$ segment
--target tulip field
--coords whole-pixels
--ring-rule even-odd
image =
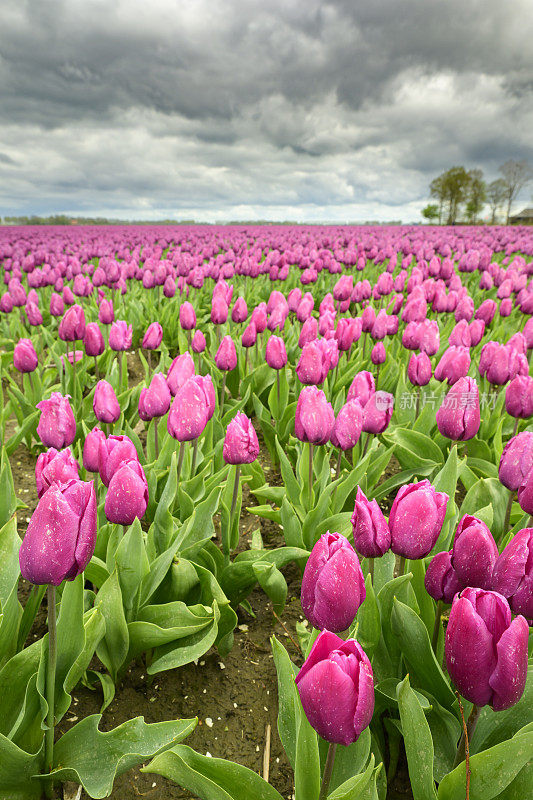
[[[0,800],[111,798],[235,800],[524,800],[533,797],[533,420],[533,229],[525,227],[322,227],[246,226],[0,227],[0,366]]]

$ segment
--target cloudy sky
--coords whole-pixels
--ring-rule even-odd
[[[533,33],[531,0],[220,0],[0,0],[0,215],[61,212],[131,218],[262,219],[310,221],[419,220],[431,178],[455,163],[483,169],[488,180],[497,177],[497,166],[509,158],[533,160]],[[515,204],[531,203],[531,185]]]

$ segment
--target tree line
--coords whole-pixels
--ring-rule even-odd
[[[521,190],[533,177],[533,171],[527,161],[509,160],[499,167],[500,177],[489,183],[485,181],[482,170],[476,169],[467,170],[464,166],[454,166],[435,178],[430,185],[430,196],[438,201],[428,204],[422,211],[422,216],[429,221],[453,225],[461,220],[475,225],[485,205],[489,205],[491,216],[490,223],[495,224],[499,212],[504,211],[507,225],[509,222],[512,204]]]

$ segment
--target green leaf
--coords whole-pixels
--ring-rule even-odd
[[[366,597],[359,609],[354,622],[356,627],[356,637],[370,659],[371,659],[375,649],[379,642],[381,634],[381,617],[370,575],[367,575],[365,580],[366,592]]]
[[[115,554],[115,559],[126,619],[130,619],[133,610],[136,604],[136,597],[143,579],[148,573],[150,569],[144,543],[143,535],[139,519],[137,517],[122,538]]]
[[[470,790],[470,800],[494,800],[511,784],[525,766],[530,762],[533,749],[533,733],[527,733],[521,736],[519,732],[513,739],[505,741],[470,757],[470,769],[471,773]],[[439,785],[438,800],[464,800],[466,780],[466,766],[464,760],[459,766],[445,776]],[[525,800],[524,796],[518,795],[511,800]]]
[[[419,701],[410,686],[408,675],[398,686],[398,703],[409,770],[409,774],[414,800],[436,800],[437,796],[433,775],[433,762],[434,752],[430,728]]]
[[[311,726],[304,712],[300,702],[295,706],[296,710],[296,761],[294,773],[295,783],[295,800],[306,800],[318,797],[320,786],[320,764],[317,734]]]
[[[153,654],[153,659],[147,671],[150,675],[162,671],[179,667],[192,662],[208,651],[214,644],[217,638],[220,613],[216,600],[214,600],[209,623],[196,632],[184,638],[156,647]]]
[[[294,680],[298,670],[291,661],[287,652],[281,643],[274,636],[270,639],[277,673],[278,691],[278,703],[279,707],[277,724],[279,736],[290,763],[294,771],[296,760],[296,705],[300,702],[298,692]]]
[[[367,788],[372,778],[374,770],[374,756],[372,753],[368,766],[364,772],[350,778],[328,794],[328,800],[362,800],[363,794]]]
[[[155,773],[170,779],[201,800],[282,800],[282,796],[269,784],[253,771],[231,761],[203,756],[184,745],[179,745],[158,756],[146,767],[141,770],[150,774]]]
[[[60,738],[54,748],[54,769],[51,775],[55,781],[72,781],[82,784],[88,795],[96,800],[109,796],[111,792],[114,780],[117,776],[157,754],[161,753],[181,741],[193,731],[197,723],[197,719],[181,720],[147,724],[142,717],[134,718],[107,732],[103,732],[98,729],[101,715],[91,715],[78,723]],[[49,777],[41,775],[41,780]]]
[[[280,463],[280,468],[285,488],[289,499],[293,505],[299,505],[300,489],[300,485],[297,480],[291,465],[287,456],[277,437],[276,438],[276,448]]]
[[[288,590],[284,576],[273,563],[270,564],[259,561],[253,563],[253,571],[262,589],[272,601],[274,610],[278,615],[282,613],[285,605]]]
[[[0,608],[6,603],[12,592],[13,588],[18,582],[20,573],[19,560],[19,552],[21,541],[18,535],[16,517],[12,517],[0,530]]]
[[[118,672],[124,663],[129,647],[129,633],[124,613],[121,590],[117,570],[116,568],[97,594],[96,607],[100,609],[105,620],[106,628],[105,636],[97,648],[97,655],[108,670],[116,683]]]
[[[382,439],[395,445],[395,455],[403,469],[416,469],[420,475],[431,474],[437,465],[443,464],[443,455],[441,449],[430,437],[418,431],[410,429],[396,427],[384,434]]]
[[[336,751],[333,771],[330,783],[328,797],[338,788],[355,778],[359,778],[361,773],[368,761],[371,745],[371,738],[370,729],[366,728],[355,742],[348,746],[341,746],[337,747]],[[327,757],[328,743],[319,738],[319,748],[321,760],[321,764],[324,765]]]
[[[44,740],[40,751],[34,754],[28,753],[18,747],[11,741],[4,736],[0,734],[0,797],[10,800],[41,800],[43,788],[42,784],[33,778],[40,768],[42,763],[44,747]]]

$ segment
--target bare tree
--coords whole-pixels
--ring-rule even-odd
[[[497,212],[501,207],[506,199],[507,195],[507,186],[503,178],[499,178],[489,183],[487,191],[487,197],[491,210],[491,224],[495,224]]]
[[[511,208],[513,202],[521,190],[533,177],[533,171],[529,163],[524,160],[519,161],[510,159],[498,168],[502,174],[506,189],[505,198],[507,200],[506,219],[506,223],[509,223]]]

